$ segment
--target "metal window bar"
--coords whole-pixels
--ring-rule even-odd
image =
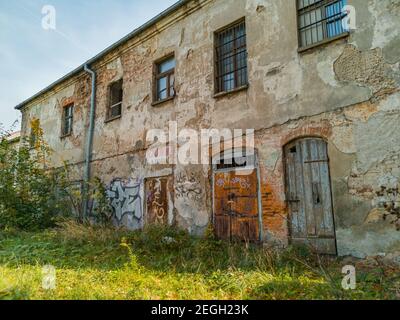
[[[247,52],[246,33],[245,20],[238,23],[216,34],[217,44],[215,49],[216,51],[216,69],[217,73],[216,78],[216,90],[217,92],[231,91],[238,87],[247,84]]]
[[[298,21],[299,38],[301,47],[306,47],[320,42],[326,39],[333,38],[346,32],[342,26],[342,21],[348,14],[341,11],[345,4],[345,0],[322,0],[313,2],[307,1],[308,5],[305,5],[305,0],[298,0],[298,14],[299,18]],[[322,32],[322,39],[317,33]],[[317,16],[317,13],[321,15],[320,20]],[[314,19],[311,18],[313,14]]]

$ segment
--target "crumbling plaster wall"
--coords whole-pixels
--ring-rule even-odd
[[[86,135],[86,127],[87,117],[86,108],[88,100],[88,85],[85,81],[68,84],[59,90],[52,93],[43,100],[28,108],[26,106],[22,111],[22,137],[29,138],[31,130],[31,120],[38,119],[43,130],[43,138],[46,143],[52,150],[51,154],[50,161],[55,167],[60,167],[67,163],[74,165],[78,164],[83,161],[83,157],[84,151],[83,147]],[[63,108],[71,103],[75,103],[74,108],[74,121],[73,132],[71,136],[62,138],[62,120]]]
[[[298,52],[296,13],[295,1],[251,0],[204,0],[192,2],[141,35],[129,41],[93,65],[98,75],[93,174],[102,177],[107,185],[118,179],[141,181],[147,177],[174,175],[176,196],[174,203],[178,224],[197,234],[203,233],[211,217],[210,166],[146,166],[145,152],[149,145],[145,140],[147,131],[154,128],[168,130],[168,121],[177,121],[179,129],[223,128],[238,129],[254,128],[256,132],[256,147],[259,151],[262,180],[262,202],[266,238],[271,244],[287,245],[288,239],[282,156],[283,146],[292,139],[307,135],[318,135],[327,139],[329,147],[339,254],[361,255],[397,249],[399,237],[389,222],[375,217],[382,214],[382,198],[375,194],[383,186],[394,186],[399,179],[399,111],[399,69],[400,51],[399,2],[395,0],[349,0],[349,4],[355,6],[357,15],[357,28],[348,37],[302,53]],[[57,167],[64,159],[76,164],[83,162],[83,146],[88,124],[88,110],[90,94],[90,78],[82,74],[24,108],[24,133],[29,133],[28,118],[36,117],[41,120],[46,140],[55,151],[54,162]],[[246,16],[249,71],[249,89],[214,99],[214,56],[213,37],[214,31]],[[152,77],[154,61],[174,51],[176,59],[176,98],[161,105],[152,106]],[[123,78],[124,96],[121,119],[105,122],[109,83]],[[61,117],[60,108],[68,101],[75,102],[76,110],[73,136],[60,140]]]
[[[287,244],[287,219],[285,207],[285,192],[283,180],[283,155],[281,146],[295,138],[307,136],[323,137],[328,143],[328,154],[330,159],[331,177],[338,251],[340,255],[350,255],[362,257],[392,251],[400,251],[400,233],[396,229],[400,224],[395,215],[389,213],[385,205],[393,201],[400,205],[400,196],[386,191],[399,188],[400,180],[400,138],[399,134],[400,114],[400,93],[398,92],[375,103],[367,102],[335,111],[291,121],[283,125],[260,131],[257,135],[256,143],[261,161],[262,177],[263,213],[267,239],[270,243]]]

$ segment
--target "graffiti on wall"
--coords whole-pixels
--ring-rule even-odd
[[[194,200],[201,200],[202,190],[199,180],[199,179],[193,172],[189,175],[183,174],[185,173],[181,173],[177,176],[175,188],[177,198],[188,198]]]
[[[146,191],[147,217],[147,222],[154,224],[168,224],[169,201],[168,197],[169,187],[169,177],[164,177],[162,178],[151,178],[146,181]]]
[[[250,189],[252,186],[248,177],[247,178],[235,176],[231,181],[230,179],[230,183],[235,184],[239,184],[241,188],[246,189]],[[227,182],[228,181],[224,178],[220,178],[216,180],[216,185],[219,187],[224,187]]]
[[[110,200],[111,206],[113,209],[115,219],[120,223],[126,215],[127,216],[132,219],[139,223],[142,221],[143,216],[142,203],[142,199],[140,194],[141,186],[141,181],[131,180],[125,181],[121,179],[115,179],[110,185],[107,191],[107,195]]]

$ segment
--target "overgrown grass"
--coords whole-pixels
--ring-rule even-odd
[[[357,290],[347,292],[341,288],[342,277],[341,270],[345,263],[339,260],[325,257],[317,257],[305,251],[292,249],[279,253],[255,246],[242,244],[231,244],[215,240],[210,236],[204,239],[191,238],[187,233],[169,228],[151,227],[142,232],[131,232],[79,225],[72,222],[64,222],[59,229],[36,234],[12,232],[0,233],[0,299],[396,299],[400,275],[398,271],[386,267],[372,268],[361,268],[358,272]],[[55,290],[43,290],[42,285],[42,267],[50,264],[56,268],[57,286]]]

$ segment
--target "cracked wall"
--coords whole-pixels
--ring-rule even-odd
[[[168,121],[177,121],[179,130],[183,128],[200,129],[206,128],[255,129],[261,176],[261,198],[265,239],[269,245],[288,246],[288,230],[282,150],[285,144],[296,138],[307,136],[320,136],[328,142],[335,218],[339,254],[362,256],[388,251],[399,250],[400,235],[390,218],[383,220],[388,205],[394,201],[398,206],[398,200],[380,195],[383,187],[394,190],[399,183],[399,112],[400,12],[398,0],[348,0],[357,10],[357,29],[346,37],[302,53],[298,53],[298,44],[295,1],[251,0],[201,0],[193,1],[103,57],[92,66],[98,73],[95,130],[92,171],[108,185],[115,181],[143,181],[147,178],[172,176],[174,183],[173,214],[178,225],[196,234],[203,234],[212,219],[211,167],[207,166],[151,166],[146,164],[145,155],[149,145],[145,140],[147,131],[154,128],[168,130]],[[88,127],[88,113],[90,97],[90,78],[84,73],[66,81],[23,108],[23,135],[29,135],[29,119],[38,118],[44,130],[45,139],[54,151],[52,161],[56,167],[68,160],[74,170],[77,181],[82,177],[83,149]],[[213,32],[243,17],[246,17],[248,52],[249,89],[214,99],[214,59]],[[152,106],[152,84],[153,62],[172,52],[176,53],[176,98],[159,106]],[[107,94],[109,83],[122,78],[124,91],[122,118],[106,123]],[[60,139],[61,108],[72,101],[75,105],[73,136]],[[133,219],[123,223],[132,228],[138,227]]]

